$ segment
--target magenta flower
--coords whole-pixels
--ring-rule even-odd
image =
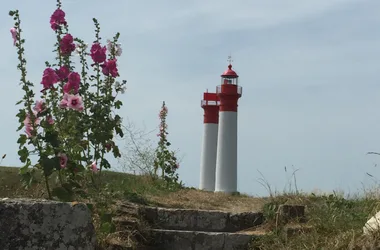
[[[67,79],[70,72],[68,67],[66,66],[61,66],[60,69],[56,70],[56,73],[59,78],[60,81],[65,81]]]
[[[10,30],[10,31],[12,35],[13,41],[13,45],[15,46],[16,45],[17,37],[17,31],[13,26]]]
[[[65,19],[65,12],[63,10],[59,9],[58,9],[54,11],[54,12],[50,18],[50,23],[51,27],[54,31],[60,28],[60,25],[66,25],[67,23]]]
[[[67,103],[67,107],[78,111],[83,111],[84,107],[83,104],[82,97],[76,94],[77,95],[68,95]]]
[[[103,74],[107,76],[111,75],[112,77],[116,77],[120,74],[118,74],[117,63],[116,65],[117,60],[116,59],[112,59],[105,62],[105,63],[101,65]]]
[[[93,162],[92,162],[91,166],[90,166],[92,171],[95,172],[97,172],[98,171],[96,161],[95,161]]]
[[[68,34],[67,34],[61,39],[60,44],[60,50],[63,55],[69,55],[75,50],[75,46],[74,41],[72,35]]]
[[[53,87],[53,84],[57,83],[59,80],[59,78],[55,71],[51,68],[46,68],[43,73],[43,75],[41,83],[44,87],[44,90]]]
[[[68,77],[68,81],[63,87],[64,94],[65,93],[70,93],[71,90],[73,90],[75,95],[76,94],[77,94],[79,89],[80,83],[80,75],[78,73],[74,72],[71,72]]]
[[[61,169],[62,169],[66,168],[68,159],[67,155],[64,153],[59,153],[58,156],[60,161],[60,165]]]
[[[91,48],[90,53],[90,55],[92,59],[95,63],[101,63],[105,61],[106,59],[106,50],[107,50],[105,46],[103,47],[98,43],[94,43]]]

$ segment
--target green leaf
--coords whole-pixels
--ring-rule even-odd
[[[58,139],[58,132],[54,131],[46,131],[45,137],[45,141],[49,143],[55,148],[59,147],[60,143]]]
[[[121,128],[119,127],[115,127],[115,130],[117,134],[121,137],[125,136],[124,135],[124,134]]]
[[[21,104],[24,100],[21,100],[19,101],[14,105],[18,105]]]
[[[69,192],[66,188],[62,187],[57,187],[52,190],[52,195],[53,197],[57,197],[59,200],[67,202],[72,201],[72,197],[73,199],[71,192]]]
[[[23,145],[25,144],[27,140],[27,136],[25,134],[21,134],[18,140],[17,141],[18,145],[19,143],[21,147]]]
[[[122,105],[122,103],[119,99],[118,101],[115,101],[114,106],[116,109],[120,109]]]
[[[26,164],[22,167],[20,168],[19,173],[22,175],[27,173],[28,171],[28,169],[31,164],[30,158],[29,160],[28,158]]]
[[[40,160],[40,163],[41,165],[45,176],[50,176],[53,172],[54,169],[60,169],[60,164],[58,156],[53,158],[44,158]]]
[[[102,159],[101,164],[103,168],[107,169],[111,168],[111,166],[109,162],[105,159]]]
[[[121,157],[120,150],[119,152],[119,147],[115,145],[113,148],[113,154],[115,158]]]
[[[22,163],[25,163],[28,158],[29,154],[29,153],[28,149],[24,146],[23,148],[18,151],[18,155],[21,157],[19,158]]]

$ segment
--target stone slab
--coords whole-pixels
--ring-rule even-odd
[[[80,250],[91,250],[96,248],[96,236],[90,212],[87,206],[81,203],[67,203],[43,200],[19,199],[8,199],[4,198],[0,200],[0,235],[1,249],[6,250],[31,250],[35,249]]]
[[[233,213],[211,210],[176,209],[168,208],[146,207],[141,207],[140,214],[153,228],[160,229],[195,231],[218,232],[234,232],[243,230],[257,226],[262,224],[264,220],[263,218],[263,214],[259,212],[243,213],[239,213],[231,214]]]
[[[226,250],[239,249],[243,250],[247,249],[249,244],[254,238],[259,237],[259,235],[240,233],[207,232],[195,231],[166,230],[163,229],[152,229],[152,235],[155,240],[151,243],[159,249],[174,250]]]

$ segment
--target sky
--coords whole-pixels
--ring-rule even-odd
[[[243,97],[239,100],[238,119],[238,191],[252,195],[267,196],[269,191],[259,183],[262,176],[276,190],[280,192],[289,187],[292,172],[296,170],[297,189],[306,192],[338,190],[353,194],[374,185],[380,177],[380,156],[366,154],[370,151],[380,152],[380,17],[378,13],[380,1],[376,0],[243,0],[145,1],[115,0],[106,2],[98,0],[62,0],[71,34],[90,43],[94,40],[92,17],[96,17],[101,24],[101,36],[106,40],[119,31],[123,52],[118,62],[120,78],[128,80],[128,91],[120,97],[124,104],[121,116],[148,130],[157,129],[158,113],[163,100],[168,106],[169,139],[172,143],[172,149],[178,149],[182,158],[179,174],[182,181],[188,186],[199,187],[200,157],[203,132],[203,111],[199,104],[205,90],[213,91],[220,82],[220,76],[228,66],[227,57],[231,54],[233,58],[233,67],[239,75],[239,83],[243,89]],[[0,16],[1,79],[0,90],[0,107],[2,119],[0,127],[0,154],[8,154],[1,165],[21,166],[17,154],[18,122],[15,116],[19,107],[14,105],[23,95],[19,82],[20,75],[16,67],[18,61],[9,30],[13,25],[13,19],[7,15],[10,9],[19,9],[26,46],[28,77],[39,88],[45,61],[53,59],[54,34],[49,25],[49,17],[55,9],[55,1],[49,0],[30,1],[26,0],[13,1],[5,0],[2,4]],[[152,141],[158,140],[152,132]]]

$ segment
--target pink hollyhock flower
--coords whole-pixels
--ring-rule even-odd
[[[105,61],[106,59],[106,50],[107,50],[105,46],[102,47],[99,43],[94,43],[92,46],[90,51],[90,55],[92,59],[95,63],[101,63]]]
[[[69,94],[65,93],[62,100],[61,100],[59,105],[61,109],[62,108],[67,108],[68,104],[68,95]]]
[[[50,116],[46,116],[48,117],[46,118],[49,125],[50,123],[50,125],[54,124],[54,118],[53,120],[52,116],[48,115]]]
[[[68,159],[67,155],[64,153],[59,153],[58,156],[60,161],[60,165],[61,169],[62,169],[66,168]]]
[[[59,78],[60,81],[65,81],[68,77],[70,72],[68,67],[66,66],[61,66],[60,69],[56,70],[56,73]]]
[[[32,125],[32,121],[30,115],[31,114],[27,114],[24,120],[24,124],[25,126],[30,125]],[[37,117],[37,112],[35,111],[33,111],[35,122],[36,125],[39,125],[40,123],[40,118]]]
[[[53,84],[57,83],[59,80],[59,78],[55,71],[51,68],[46,68],[43,73],[43,75],[41,83],[44,87],[44,90],[49,88],[53,87]]]
[[[65,12],[63,10],[59,9],[56,9],[50,18],[51,29],[56,30],[61,27],[59,26],[61,25],[66,25],[67,23],[65,19]]]
[[[33,136],[32,135],[33,127],[31,125],[27,125],[29,126],[26,126],[25,131],[26,134],[29,138]]]
[[[31,119],[30,114],[27,114],[23,122],[25,127],[25,133],[26,133],[28,137],[32,137],[32,133],[34,129],[33,128],[32,120]],[[35,117],[35,123],[36,125],[40,124],[40,118]],[[37,113],[35,112],[33,112],[36,117]]]
[[[45,108],[45,104],[43,100],[37,100],[34,107],[33,106],[33,110],[34,110],[38,113],[42,112]]]
[[[16,45],[17,37],[17,31],[13,26],[10,30],[10,31],[12,35],[14,47]]]
[[[67,107],[78,111],[82,111],[84,109],[83,104],[82,97],[76,94],[77,95],[68,95],[67,103]]]
[[[60,49],[62,54],[65,55],[69,55],[75,50],[75,46],[73,38],[71,34],[67,34],[61,39],[60,44]]]
[[[118,74],[117,63],[116,65],[117,60],[116,59],[113,59],[109,60],[102,65],[101,64],[103,74],[107,76],[109,76],[111,74],[112,77],[116,77],[120,74]]]
[[[95,161],[93,162],[92,162],[91,166],[90,166],[92,171],[95,172],[97,172],[98,171],[96,161]]]

